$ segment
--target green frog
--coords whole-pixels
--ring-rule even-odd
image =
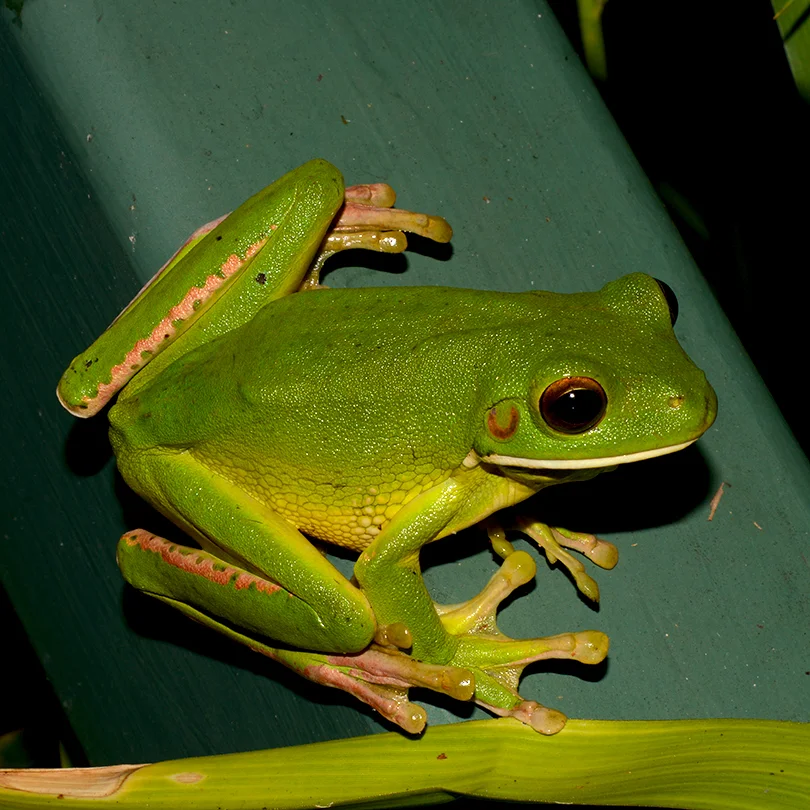
[[[196,620],[280,662],[313,681],[346,690],[410,733],[425,726],[425,709],[408,699],[411,686],[425,687],[518,719],[544,734],[557,733],[566,722],[563,713],[518,695],[518,679],[527,663],[556,657],[598,664],[608,653],[608,637],[594,629],[526,640],[508,638],[496,627],[498,603],[536,574],[533,558],[507,541],[504,529],[519,529],[569,570],[579,590],[597,600],[598,588],[572,550],[608,569],[617,562],[613,544],[523,517],[505,526],[494,515],[550,485],[583,480],[616,466],[682,450],[702,435],[716,417],[716,397],[706,378],[680,347],[673,331],[675,300],[667,286],[644,274],[625,275],[595,292],[564,294],[544,292],[507,293],[439,287],[328,289],[318,283],[323,262],[336,251],[356,247],[392,252],[405,249],[405,231],[445,243],[453,234],[443,218],[395,209],[393,191],[385,184],[345,187],[340,172],[324,160],[312,160],[261,191],[230,215],[198,230],[100,338],[67,369],[58,388],[61,403],[77,416],[92,416],[120,391],[109,413],[111,442],[123,477],[130,486],[182,529],[200,547],[183,546],[143,530],[127,532],[118,543],[118,561],[126,581]],[[435,605],[422,579],[420,549],[475,524],[483,525],[503,563],[478,596],[458,606]],[[359,554],[350,582],[310,540],[340,545]]]

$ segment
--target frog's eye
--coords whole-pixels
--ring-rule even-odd
[[[556,431],[568,434],[579,434],[591,429],[603,418],[607,405],[607,397],[603,388],[597,381],[586,377],[565,377],[550,384],[543,393],[539,403],[540,413],[547,424]]]
[[[677,298],[671,287],[664,282],[656,278],[655,280],[658,285],[665,300],[668,306],[670,315],[671,325],[674,326],[678,317],[679,307]]]

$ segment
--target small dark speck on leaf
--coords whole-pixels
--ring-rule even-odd
[[[447,759],[447,757],[446,753],[441,753],[437,756],[437,760],[443,760]]]
[[[266,274],[264,273],[259,273],[256,277],[255,281],[261,285],[263,285],[266,283],[267,279]]]
[[[219,234],[216,238],[216,241],[220,241],[222,240],[222,236],[220,235]]]

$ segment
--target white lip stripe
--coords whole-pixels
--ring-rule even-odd
[[[693,443],[695,439],[683,443],[666,447],[617,456],[591,459],[530,459],[494,454],[482,457],[482,461],[496,465],[535,469],[592,469],[602,467],[612,466],[639,461],[680,451]]]

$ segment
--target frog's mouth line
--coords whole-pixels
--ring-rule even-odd
[[[524,458],[495,454],[482,457],[483,462],[496,465],[528,469],[590,469],[615,466],[661,456],[679,451],[694,443],[695,439],[671,446],[610,457],[583,459],[538,459]]]

